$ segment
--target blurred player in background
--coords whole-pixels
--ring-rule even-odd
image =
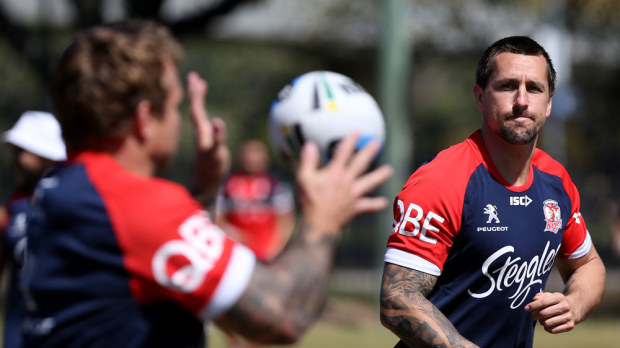
[[[3,141],[11,150],[11,166],[13,170],[13,191],[6,206],[6,217],[0,224],[1,240],[1,257],[0,273],[6,268],[9,270],[4,318],[4,348],[11,348],[21,347],[21,331],[22,321],[25,314],[24,302],[19,285],[19,272],[24,263],[24,255],[27,241],[26,234],[26,217],[30,209],[31,198],[37,183],[43,174],[50,169],[55,163],[66,159],[66,153],[59,124],[52,114],[40,111],[28,111],[22,114],[14,126],[3,134]]]
[[[534,328],[537,320],[549,333],[566,332],[585,319],[602,298],[605,285],[605,268],[594,247],[582,216],[578,191],[563,166],[536,147],[538,135],[551,111],[556,77],[552,63],[544,49],[529,37],[510,37],[498,41],[487,49],[479,62],[473,91],[477,106],[482,115],[482,128],[463,142],[441,152],[413,173],[394,202],[394,227],[387,246],[381,296],[381,322],[401,339],[397,347],[457,346],[462,347],[532,347]],[[554,260],[565,283],[564,292],[548,293],[544,288]]]
[[[24,347],[204,347],[203,322],[215,320],[220,326],[259,343],[282,343],[295,341],[317,319],[325,301],[332,257],[343,226],[355,215],[384,209],[388,203],[385,197],[364,196],[389,178],[392,169],[385,165],[365,174],[380,145],[374,142],[355,153],[356,133],[346,137],[341,143],[329,164],[319,169],[319,151],[312,143],[304,146],[296,175],[302,213],[300,227],[286,250],[271,264],[260,263],[248,248],[226,237],[210,218],[204,207],[213,205],[221,182],[230,167],[230,154],[225,142],[225,125],[222,120],[208,118],[204,103],[208,84],[195,71],[187,75],[187,91],[196,137],[196,161],[192,191],[198,202],[182,186],[153,176],[167,165],[175,152],[181,123],[179,108],[184,93],[176,68],[183,52],[166,28],[149,21],[129,21],[99,26],[78,34],[57,63],[52,77],[51,94],[71,158],[39,182],[28,227],[29,245],[23,280],[28,313],[24,327]]]
[[[238,169],[232,173],[225,179],[217,199],[216,212],[216,223],[233,239],[249,247],[254,253],[258,259],[264,262],[270,262],[281,250],[290,236],[294,227],[295,215],[295,204],[292,190],[276,176],[269,173],[269,153],[265,144],[255,138],[242,142],[237,158]],[[229,347],[258,347],[237,338],[232,332],[226,332]]]
[[[221,189],[216,208],[217,223],[230,236],[234,239],[249,247],[261,261],[269,262],[281,251],[293,231],[295,219],[295,204],[292,190],[288,184],[269,172],[269,153],[265,144],[257,139],[243,141],[238,156],[238,170],[227,177]]]

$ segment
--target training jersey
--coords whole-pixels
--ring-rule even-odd
[[[163,179],[141,176],[124,169],[109,155],[96,152],[82,152],[67,163],[61,165],[41,180],[36,190],[27,229],[29,240],[26,263],[22,277],[26,298],[27,315],[24,325],[24,347],[204,347],[203,322],[221,314],[233,305],[244,290],[253,271],[255,259],[251,251],[227,238],[183,187]]]
[[[235,227],[238,231],[244,235],[244,242],[256,255],[260,260],[267,261],[273,256],[273,245],[278,242],[278,217],[294,210],[294,199],[291,189],[275,176],[268,173],[253,174],[233,173],[224,181],[218,197],[217,212],[223,216],[227,222]]]
[[[413,173],[395,199],[393,230],[388,241],[384,261],[438,276],[436,284],[428,298],[453,324],[461,334],[481,347],[532,347],[535,322],[524,308],[533,298],[536,293],[543,291],[550,271],[556,258],[577,258],[585,255],[591,248],[591,240],[580,212],[580,200],[578,191],[564,168],[543,151],[536,149],[532,159],[527,182],[521,186],[512,186],[504,180],[493,165],[484,147],[479,130],[463,142],[441,152]]]
[[[20,283],[20,271],[23,264],[27,240],[26,235],[26,220],[30,207],[30,195],[19,192],[15,192],[11,197],[7,205],[8,214],[7,225],[2,228],[2,244],[3,250],[9,269],[10,274],[8,278],[7,291],[7,299],[4,314],[3,348],[17,348],[21,347],[21,325],[25,311],[24,301],[19,287]]]

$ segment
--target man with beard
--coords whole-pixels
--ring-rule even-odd
[[[551,111],[556,75],[548,53],[537,43],[528,37],[516,36],[501,39],[490,46],[479,61],[473,91],[477,107],[482,114],[482,127],[463,142],[442,151],[415,171],[395,199],[393,231],[388,240],[381,292],[381,322],[401,339],[397,347],[457,346],[462,347],[532,347],[536,321],[553,334],[569,331],[586,317],[600,301],[604,291],[605,269],[593,245],[582,216],[578,191],[563,166],[536,147],[538,135]],[[555,263],[565,283],[564,291],[552,293],[544,291],[549,272]]]

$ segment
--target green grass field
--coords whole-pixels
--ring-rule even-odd
[[[309,331],[296,345],[278,347],[315,348],[347,347],[366,348],[393,347],[397,340],[395,336],[380,324],[378,314],[378,307],[352,300],[332,299],[329,303],[323,318],[315,325]],[[568,348],[620,348],[620,318],[615,320],[611,319],[591,318],[576,327],[573,331],[563,334],[553,335],[546,332],[538,326],[535,336],[534,348],[553,348],[557,347]],[[209,348],[227,348],[225,337],[218,329],[210,328]]]
[[[355,299],[331,296],[326,309],[321,319],[315,324],[297,344],[289,346],[276,346],[283,348],[320,348],[345,347],[368,348],[392,348],[398,339],[380,324],[378,314],[378,308],[376,304],[371,304],[366,300]],[[534,348],[620,348],[620,315],[614,319],[591,318],[577,326],[572,332],[556,335],[551,335],[538,327],[535,338]],[[212,325],[208,330],[209,334],[208,348],[229,348],[224,334]],[[2,336],[2,323],[0,319],[0,339]]]

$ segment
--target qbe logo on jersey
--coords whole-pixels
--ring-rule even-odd
[[[225,238],[222,232],[209,221],[205,211],[188,217],[179,227],[178,231],[182,239],[172,239],[161,245],[154,255],[151,262],[152,271],[155,279],[158,283],[174,290],[189,293],[193,292],[202,285],[207,274],[215,265],[221,257],[224,249]]]
[[[543,208],[546,224],[544,231],[550,231],[556,234],[562,226],[561,212],[560,208],[558,204],[555,200],[548,199],[543,202]]]

